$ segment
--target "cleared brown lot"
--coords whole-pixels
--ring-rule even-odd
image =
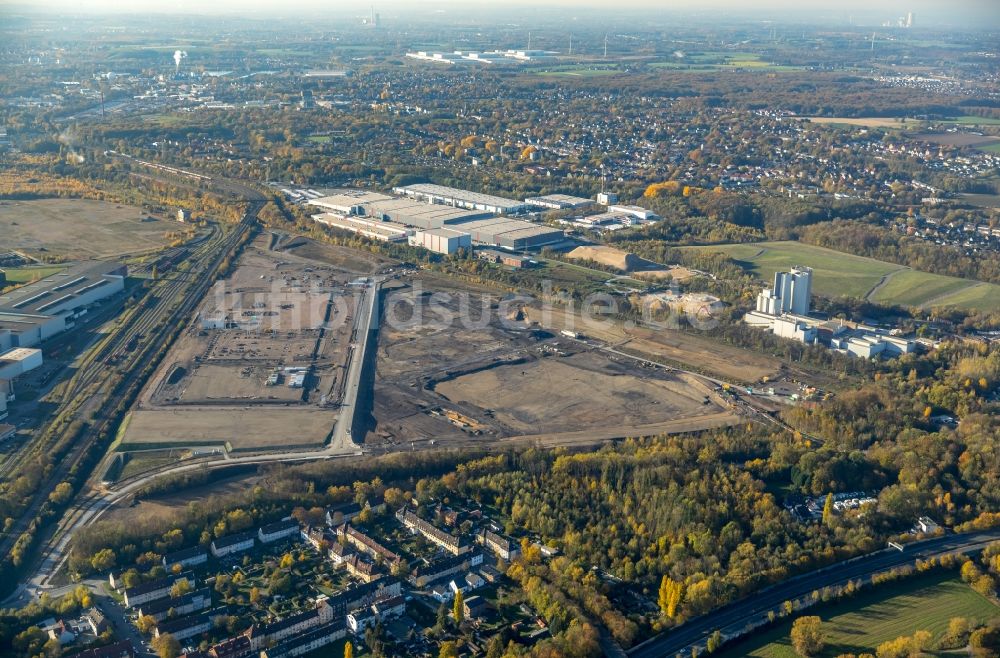
[[[122,451],[144,445],[181,446],[213,445],[229,442],[235,450],[270,449],[306,445],[321,446],[333,428],[338,414],[332,411],[306,407],[241,407],[199,408],[184,408],[141,409],[133,412],[121,447]]]
[[[754,352],[676,330],[664,329],[653,330],[638,327],[626,328],[619,322],[609,322],[586,323],[581,314],[559,308],[551,308],[544,312],[536,307],[525,307],[526,318],[554,332],[569,328],[606,342],[624,351],[637,352],[653,358],[665,359],[687,366],[696,371],[711,373],[730,380],[750,382],[759,380],[765,376],[773,376],[780,370],[780,361]]]
[[[673,378],[639,377],[616,367],[600,354],[581,353],[565,358],[550,357],[526,363],[499,366],[441,382],[436,390],[450,400],[472,404],[482,409],[517,434],[549,434],[606,428],[613,437],[645,434],[641,428],[677,419],[704,415],[709,411],[722,411],[711,403],[703,404],[704,394],[687,383]]]
[[[75,259],[113,256],[149,250],[163,246],[168,243],[167,232],[185,230],[184,225],[158,217],[146,222],[151,216],[140,208],[92,200],[72,199],[41,199],[36,200],[0,202],[0,231],[5,249],[14,249],[34,255],[55,254]]]

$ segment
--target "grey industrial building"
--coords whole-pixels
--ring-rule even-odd
[[[109,262],[91,262],[74,266],[38,281],[12,290],[0,297],[0,350],[16,347],[27,347],[35,345],[71,327],[74,319],[81,314],[84,308],[124,290],[124,283],[127,272],[126,266],[119,263]]]
[[[388,231],[392,225],[403,225],[425,232],[441,229],[470,234],[472,243],[516,249],[525,249],[558,242],[564,239],[564,233],[560,230],[522,220],[497,216],[495,214],[524,204],[507,199],[435,185],[415,185],[402,188],[395,188],[394,192],[410,196],[393,197],[379,193],[359,190],[344,190],[335,195],[315,199],[307,203],[326,209],[344,218],[337,223],[331,215],[313,216],[315,220],[338,227],[354,218],[373,220],[375,225],[366,227],[370,231],[383,226]],[[424,247],[422,236],[416,243]]]
[[[493,216],[493,211],[463,209],[445,205],[435,204],[409,198],[392,198],[390,199],[371,202],[364,205],[365,214],[380,219],[406,225],[425,230],[439,228],[449,225],[476,219],[485,219]]]
[[[449,227],[469,233],[476,244],[503,247],[513,249],[523,249],[555,243],[563,240],[565,236],[562,230],[519,220],[500,218],[473,220],[451,225]]]
[[[550,194],[534,197],[526,198],[525,203],[531,206],[535,207],[560,210],[561,209],[575,209],[587,207],[596,203],[591,199],[562,194]]]
[[[502,214],[514,214],[526,211],[527,206],[524,202],[492,195],[433,184],[416,184],[407,186],[393,188],[394,193],[426,201],[432,203]]]

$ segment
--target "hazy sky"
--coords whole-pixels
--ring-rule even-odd
[[[545,7],[576,8],[589,14],[602,8],[615,13],[630,9],[668,13],[681,11],[701,14],[723,10],[726,15],[752,15],[756,13],[771,18],[785,15],[799,20],[808,13],[825,16],[854,15],[859,21],[886,20],[913,11],[922,25],[971,23],[987,29],[1000,29],[1000,0],[832,0],[375,0],[149,0],[47,0],[43,3],[20,0],[0,0],[0,13],[29,7],[33,10],[67,11],[159,12],[192,14],[215,13],[239,13],[245,15],[288,15],[297,12],[321,12],[336,14],[367,11],[372,4],[385,16],[392,14],[429,14],[436,10],[454,13],[502,12],[507,7],[513,12]]]

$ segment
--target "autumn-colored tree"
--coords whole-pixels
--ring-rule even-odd
[[[823,509],[822,516],[822,520],[823,524],[828,526],[832,523],[834,515],[833,497],[832,493],[829,493],[826,498]]]
[[[453,602],[453,616],[456,624],[461,624],[464,620],[464,596],[461,590],[457,590]]]
[[[152,648],[156,651],[159,658],[176,658],[180,655],[181,647],[180,643],[171,633],[165,633],[156,638],[152,642]]]
[[[349,639],[344,646],[344,658],[353,658],[353,644]]]
[[[821,619],[817,616],[807,616],[796,619],[792,627],[790,637],[793,647],[800,656],[808,657],[817,655],[823,650],[825,643],[821,626]]]
[[[141,633],[149,634],[156,625],[156,619],[149,615],[143,615],[138,617],[136,622],[136,626]]]
[[[185,595],[192,590],[190,582],[187,578],[183,578],[176,581],[172,586],[170,590],[170,595],[175,598]]]
[[[664,575],[661,580],[658,595],[658,604],[662,613],[671,619],[676,618],[677,610],[683,595],[683,583],[672,580],[669,576]]]
[[[116,564],[116,555],[114,551],[109,548],[105,548],[95,554],[91,560],[91,564],[95,571],[104,571],[112,569]]]

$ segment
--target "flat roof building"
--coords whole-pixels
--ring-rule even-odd
[[[536,197],[525,198],[525,203],[532,206],[551,209],[573,209],[587,207],[594,204],[593,200],[585,198],[562,194],[550,194]]]
[[[365,214],[373,218],[406,225],[425,230],[470,220],[489,218],[493,216],[492,211],[470,209],[432,203],[416,198],[388,198],[388,199],[366,203],[364,207]]]
[[[0,349],[0,379],[13,379],[29,371],[42,365],[43,360],[41,350],[33,348],[19,347],[4,352]]]
[[[394,193],[424,200],[433,203],[503,214],[510,214],[524,212],[527,207],[525,203],[502,197],[433,184],[417,184],[393,188]]]
[[[363,219],[355,215],[345,216],[329,213],[325,213],[312,216],[313,220],[329,227],[354,233],[375,240],[386,242],[404,242],[412,231],[398,225],[371,219]]]
[[[0,312],[31,315],[70,315],[82,307],[112,295],[124,289],[124,279],[127,273],[126,265],[110,262],[93,262],[72,267],[33,283],[20,287],[0,296]]]
[[[410,245],[422,247],[436,253],[448,255],[456,253],[461,248],[471,249],[472,243],[471,235],[465,232],[443,227],[417,231],[410,239]]]
[[[505,247],[512,249],[522,249],[555,243],[564,239],[564,234],[561,230],[520,220],[501,218],[474,220],[452,225],[450,227],[469,233],[472,237],[472,241],[477,244]]]
[[[359,215],[365,213],[359,212],[364,204],[379,201],[390,200],[394,197],[381,193],[362,190],[345,190],[336,194],[313,199],[307,202],[308,205],[313,205],[327,210],[346,215]]]
[[[655,220],[660,219],[660,216],[654,212],[638,206],[632,205],[608,205],[608,212],[618,212],[627,214],[643,220]]]

